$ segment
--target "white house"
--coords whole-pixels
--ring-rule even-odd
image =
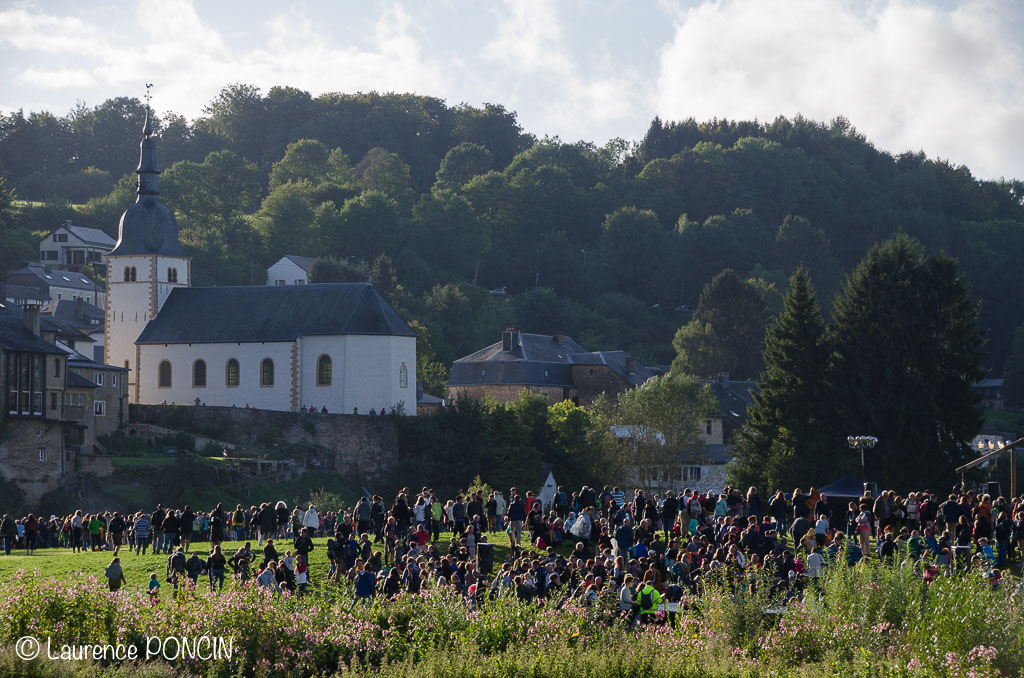
[[[131,402],[147,404],[205,404],[291,411],[312,407],[338,413],[367,412],[401,405],[407,414],[416,414],[416,335],[370,284],[278,285],[241,287],[190,288],[190,259],[179,246],[177,226],[172,213],[159,200],[151,125],[147,115],[138,168],[138,199],[121,217],[118,243],[106,258],[109,290],[104,346],[107,364],[129,369],[128,395]]]
[[[297,411],[306,406],[336,413],[365,413],[401,405],[407,414],[416,414],[416,335],[368,282],[274,287],[265,286],[175,289],[155,319],[151,320],[137,340],[139,380],[138,403],[203,404]]]
[[[51,265],[78,267],[88,264],[104,265],[106,255],[115,247],[115,241],[101,230],[75,226],[68,219],[64,224],[46,235],[40,242],[39,257],[41,262]]]
[[[308,284],[308,275],[315,258],[287,254],[267,269],[267,286],[301,285]]]

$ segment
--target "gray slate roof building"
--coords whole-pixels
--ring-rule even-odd
[[[36,262],[27,262],[24,267],[11,274],[8,278],[11,285],[29,286],[39,290],[48,290],[51,286],[78,290],[91,293],[97,291],[104,293],[103,286],[81,273],[55,268]]]
[[[719,414],[724,422],[739,429],[745,423],[746,409],[754,404],[753,394],[759,391],[759,386],[757,382],[749,381],[738,381],[730,380],[728,374],[721,374],[715,379],[702,379],[701,383],[709,385],[716,398],[719,405]]]
[[[63,351],[33,333],[25,327],[23,309],[17,305],[0,303],[0,348],[9,351],[54,354],[62,355]]]
[[[534,334],[505,331],[503,340],[453,362],[448,386],[489,385],[507,384],[517,385],[573,387],[575,382],[572,374],[573,354],[586,354],[585,349],[567,336]]]
[[[415,337],[416,335],[379,293],[369,283],[339,283],[292,286],[260,286],[193,288],[175,288],[156,317],[150,321],[137,340],[137,344],[205,343],[293,341],[301,335],[386,335]]]
[[[115,244],[115,240],[101,230],[92,228],[71,225],[69,221],[63,227],[65,228],[86,244],[98,247],[112,248]]]

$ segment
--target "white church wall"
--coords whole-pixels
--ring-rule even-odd
[[[351,413],[355,407],[362,414],[385,407],[389,410],[396,402],[404,401],[407,414],[415,415],[415,338],[368,335],[347,335],[339,337],[310,336],[300,337],[301,404],[321,408],[326,406],[330,412]],[[332,359],[332,382],[330,386],[317,386],[316,371],[319,357],[326,354]],[[399,386],[399,369],[402,362],[406,363],[409,374],[408,386],[402,390]]]
[[[142,381],[140,391],[140,403],[147,404],[175,403],[181,405],[194,405],[197,397],[203,404],[243,407],[247,404],[254,408],[286,411],[291,409],[291,342],[260,343],[140,345]],[[274,362],[274,386],[260,386],[260,365],[266,357]],[[206,362],[206,387],[193,387],[193,363],[200,358]],[[172,368],[171,388],[159,388],[159,362],[169,360]],[[239,362],[239,386],[227,386],[227,361],[233,358]]]

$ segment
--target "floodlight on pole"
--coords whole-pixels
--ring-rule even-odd
[[[871,436],[848,436],[847,441],[850,448],[856,450],[860,450],[862,469],[862,482],[866,484],[866,471],[864,450],[870,448],[874,448],[878,441],[877,437]]]

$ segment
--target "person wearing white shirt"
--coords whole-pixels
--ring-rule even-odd
[[[303,517],[303,525],[308,528],[311,536],[315,534],[319,530],[320,524],[320,519],[315,507],[311,504]]]

